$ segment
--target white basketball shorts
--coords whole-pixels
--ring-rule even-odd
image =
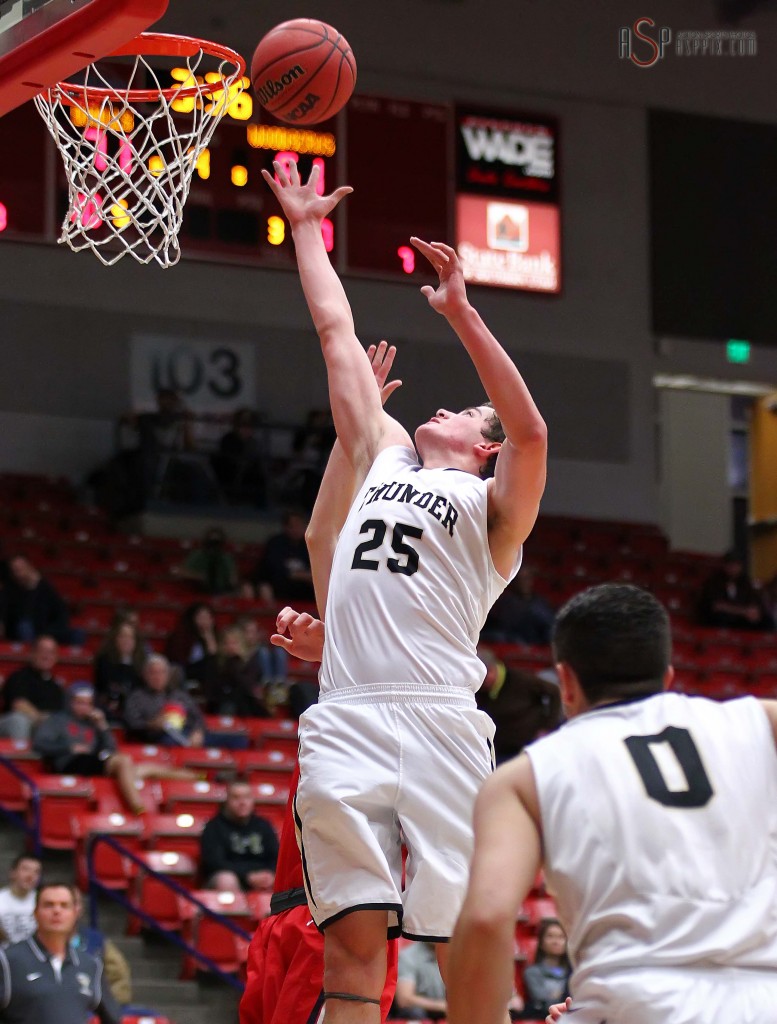
[[[476,707],[471,691],[453,687],[436,690],[412,684],[389,684],[328,692],[300,718],[300,778],[295,804],[295,818],[308,900],[314,920],[320,929],[351,912],[362,909],[385,909],[389,914],[389,934],[443,942],[450,937],[466,891],[472,848],[472,813],[476,794],[493,768],[493,722]],[[401,843],[408,851],[403,890]]]

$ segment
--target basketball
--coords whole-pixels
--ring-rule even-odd
[[[353,53],[345,38],[334,27],[317,20],[300,18],[281,23],[267,33],[258,44],[252,60],[251,77],[258,102],[278,119],[293,125],[309,125],[318,123],[336,114],[350,98],[356,81],[356,65]]]

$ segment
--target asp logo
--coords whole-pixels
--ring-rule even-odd
[[[652,67],[665,56],[665,50],[670,44],[672,37],[672,29],[667,26],[657,27],[655,21],[649,17],[641,17],[636,20],[631,27],[621,27],[618,31],[618,50],[620,59],[630,59],[637,67],[644,68]]]

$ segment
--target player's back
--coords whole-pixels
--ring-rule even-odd
[[[752,697],[723,704],[674,694],[662,694],[646,699],[591,710],[528,749],[539,792],[547,876],[569,934],[570,951],[576,966],[572,996],[582,1001],[608,991],[611,997],[628,978],[648,970],[664,977],[743,972],[760,984],[773,978],[777,998],[777,756],[771,727],[762,707]]]

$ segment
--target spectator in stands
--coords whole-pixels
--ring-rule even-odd
[[[124,719],[129,738],[138,742],[160,744],[172,746],[202,746],[205,737],[203,716],[199,708],[187,691],[176,684],[168,659],[161,655],[154,654],[147,659],[143,673],[144,685],[131,693],[126,702]]]
[[[58,657],[58,645],[52,637],[41,635],[35,641],[32,647],[29,664],[13,672],[8,678],[2,691],[5,712],[0,718],[0,736],[23,740],[27,740],[48,714],[61,711],[65,705],[65,697],[62,684],[53,676]]]
[[[261,675],[256,662],[249,660],[243,630],[236,624],[221,631],[218,653],[206,659],[201,672],[200,681],[207,712],[216,715],[251,716],[265,717],[270,714],[264,702],[264,691]]]
[[[447,1010],[445,986],[438,965],[434,946],[432,942],[415,941],[401,949],[399,955],[397,988],[391,1016],[411,1020],[441,1020],[445,1018]]]
[[[259,599],[268,604],[279,602],[314,602],[309,556],[305,540],[307,517],[298,511],[286,511],[283,517],[283,531],[268,537],[263,555],[256,567],[251,582]]]
[[[534,964],[525,969],[523,975],[525,994],[525,1009],[519,1019],[544,1019],[553,1004],[563,1003],[569,994],[569,982],[572,970],[567,953],[567,937],[559,921],[554,918],[546,918],[539,925],[537,950]]]
[[[729,551],[723,557],[721,566],[710,575],[703,585],[700,596],[700,618],[703,625],[757,630],[770,629],[774,625],[769,617],[761,597],[747,574],[743,559],[734,551]]]
[[[118,620],[111,628],[94,661],[94,680],[97,704],[103,710],[110,724],[123,724],[124,706],[127,698],[132,691],[143,684],[143,669],[146,659],[146,653],[139,639],[136,628],[128,618]]]
[[[76,925],[75,895],[71,886],[59,884],[45,884],[38,890],[35,917],[37,927],[34,936],[0,951],[0,1020],[9,1024],[87,1024],[93,1014],[97,1014],[103,1024],[119,1024],[122,1014],[106,985],[102,984],[103,965],[100,960],[71,946],[70,940]]]
[[[293,454],[286,472],[282,488],[283,499],[290,504],[297,504],[309,511],[314,504],[328,456],[336,437],[330,409],[312,409],[308,414],[305,424],[295,432],[292,443]]]
[[[486,675],[482,685],[475,695],[478,707],[492,718],[496,726],[494,745],[496,761],[500,763],[520,753],[526,745],[539,737],[556,729],[561,723],[561,702],[559,685],[528,672],[508,667],[487,646],[479,645],[477,654],[486,666]]]
[[[265,636],[263,641],[259,624],[254,616],[244,615],[236,620],[235,625],[242,630],[246,654],[246,668],[250,677],[257,680],[264,686],[276,683],[286,684],[288,671],[288,656],[286,651],[269,643],[269,635],[265,630]],[[254,694],[264,701],[264,693],[258,694]]]
[[[199,547],[193,549],[188,555],[179,570],[180,576],[196,582],[206,593],[214,595],[229,593],[237,589],[239,581],[238,569],[234,558],[226,547],[226,537],[222,528],[215,526],[206,531]]]
[[[34,914],[35,908],[35,893],[40,880],[41,870],[41,862],[39,858],[23,852],[13,860],[9,873],[9,885],[0,890],[0,944],[4,945],[22,941],[34,933],[36,926]]]
[[[278,854],[278,841],[273,825],[255,813],[255,803],[249,782],[234,779],[228,785],[225,805],[205,826],[201,839],[201,865],[208,887],[219,891],[238,892],[242,890],[270,891],[273,885]]]
[[[44,759],[49,769],[58,774],[93,776],[113,776],[124,801],[134,814],[143,813],[145,806],[138,794],[137,781],[148,778],[172,778],[195,779],[195,773],[188,770],[150,762],[135,764],[129,755],[117,752],[117,745],[103,712],[94,706],[94,689],[88,682],[76,682],[69,688],[69,708],[49,716],[36,731],[33,742],[34,748]]]
[[[544,645],[549,643],[551,630],[555,617],[555,612],[548,602],[534,591],[534,584],[536,573],[530,566],[523,566],[516,577],[506,588],[491,608],[481,634],[482,639],[492,642],[533,644]]]
[[[218,452],[212,457],[213,469],[228,500],[234,503],[246,502],[262,508],[266,502],[266,474],[263,454],[256,432],[260,419],[257,412],[248,408],[242,408],[235,411],[230,430],[220,439]]]
[[[130,966],[126,958],[113,941],[96,928],[92,928],[83,918],[84,900],[80,891],[75,888],[74,893],[77,922],[75,931],[70,941],[73,949],[84,952],[102,961],[104,966],[104,977],[110,988],[113,999],[122,1007],[126,1007],[132,1000],[132,983]]]
[[[11,576],[6,595],[5,633],[8,639],[28,642],[43,634],[54,637],[59,643],[81,643],[84,634],[70,628],[68,606],[53,585],[41,575],[27,557],[15,554],[9,561]]]
[[[210,605],[203,602],[196,602],[187,607],[169,636],[166,645],[166,654],[170,662],[181,667],[186,679],[199,679],[204,660],[209,656],[217,654],[218,648],[214,613]]]

